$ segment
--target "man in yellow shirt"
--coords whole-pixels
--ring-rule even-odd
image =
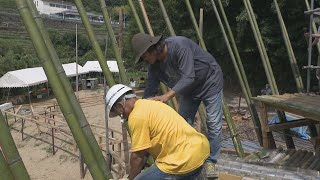
[[[141,180],[146,179],[150,179],[154,180],[161,179],[203,179],[202,167],[210,152],[209,143],[206,137],[193,128],[176,112],[170,107],[163,103],[156,101],[144,99],[137,99],[131,88],[121,84],[117,84],[110,88],[106,96],[107,107],[111,117],[119,114],[123,120],[128,121],[128,126],[131,137],[131,151],[129,179]],[[145,165],[145,156],[150,153],[155,161],[154,165],[140,173]]]

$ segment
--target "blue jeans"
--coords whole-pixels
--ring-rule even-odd
[[[221,141],[222,119],[222,103],[223,91],[221,90],[220,92],[215,95],[208,98],[202,100],[206,108],[207,119],[206,120],[208,132],[208,138],[210,145],[210,155],[207,161],[212,161],[210,162],[216,163],[220,155],[221,147]],[[182,97],[180,101],[179,114],[191,125],[193,125],[196,113],[201,102],[201,100],[196,100],[191,97]]]
[[[155,165],[153,165],[139,174],[139,175],[134,178],[134,180],[202,180],[201,172],[203,167],[202,166],[199,168],[191,172],[184,174],[174,175],[176,174],[169,174],[162,171],[154,164]]]

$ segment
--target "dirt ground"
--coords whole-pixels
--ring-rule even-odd
[[[12,134],[21,156],[26,167],[32,179],[37,180],[76,180],[80,179],[80,165],[78,157],[65,152],[58,149],[55,155],[52,154],[52,146],[39,140],[29,137],[25,138],[22,142],[20,133],[12,129]],[[103,90],[90,91],[89,89],[84,91],[80,91],[78,95],[85,115],[90,124],[95,124],[105,126],[104,117]],[[36,127],[33,123],[27,122],[25,132],[26,132],[48,142],[51,142],[51,137],[44,134],[38,136]],[[56,101],[52,99],[50,100],[44,100],[41,102],[33,103],[34,111],[39,112],[43,111],[43,107],[52,104]],[[225,94],[226,98],[229,103],[237,110],[239,101],[237,95],[232,94],[228,95]],[[249,122],[251,120],[241,120],[241,116],[236,122],[240,129],[248,129],[248,126],[251,126]],[[109,127],[120,130],[121,126],[119,118],[109,120]],[[57,142],[58,146],[78,155],[79,151],[75,151],[73,147],[62,142]],[[243,98],[240,104],[242,110],[246,109],[246,104]],[[84,179],[87,180],[91,180],[92,178],[88,170]],[[12,126],[18,129],[21,128],[21,123],[16,123]],[[225,128],[225,133],[228,133],[227,129]],[[249,133],[248,137],[253,137]],[[13,122],[12,118],[9,122]],[[91,97],[93,98],[86,98]]]

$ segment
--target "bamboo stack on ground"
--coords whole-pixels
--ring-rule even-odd
[[[102,179],[111,178],[111,174],[109,170],[105,169],[106,165],[103,159],[100,162],[97,158],[99,154],[95,154],[93,150],[94,148],[90,142],[89,137],[85,135],[84,130],[88,124],[86,121],[86,126],[81,126],[81,124],[78,120],[71,102],[66,91],[63,87],[63,85],[57,74],[61,73],[56,70],[51,56],[47,46],[45,40],[40,31],[36,22],[32,19],[32,15],[28,7],[28,3],[25,1],[15,0],[20,14],[26,28],[32,40],[33,44],[40,59],[42,59],[43,66],[54,93],[58,101],[62,111],[66,119],[81,152],[84,156],[85,161],[88,166],[90,171],[93,178],[98,179]],[[103,157],[101,151],[99,155]],[[86,128],[90,130],[90,127]],[[94,138],[94,142],[96,143]]]
[[[241,141],[237,132],[232,118],[228,107],[225,101],[224,96],[223,98],[222,107],[230,132],[231,135],[234,143],[235,148],[239,156],[240,157],[244,157],[244,152],[242,146]],[[188,11],[192,21],[192,23],[196,32],[198,39],[202,48],[207,51],[204,41],[202,37],[195,17],[189,0],[185,0],[185,3],[187,7]]]
[[[10,179],[25,180],[30,180],[29,174],[28,173],[23,162],[12,137],[9,129],[1,112],[0,110],[0,172],[4,172],[0,174],[1,179],[6,177],[10,180]]]

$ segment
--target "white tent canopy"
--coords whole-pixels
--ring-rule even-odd
[[[102,70],[98,61],[87,61],[85,65],[82,67],[86,69],[86,71],[91,72],[102,72]],[[118,66],[116,61],[107,61],[107,65],[108,65],[110,71],[113,72],[119,72]]]
[[[12,88],[27,87],[36,85],[44,83],[48,81],[44,71],[42,67],[37,67],[35,68],[30,68],[12,71],[8,72],[0,78],[0,88]],[[67,76],[70,77],[76,76],[76,63],[71,63],[67,64],[63,64],[63,67],[65,71]],[[89,72],[79,65],[78,66],[78,74],[84,74]]]
[[[62,65],[67,76],[68,77],[72,77],[76,76],[76,63],[67,63],[69,64],[64,64]],[[78,64],[77,63],[78,69],[78,75],[85,74],[89,72],[85,69],[85,68]]]
[[[46,76],[42,67],[38,67],[34,68],[30,68],[13,71],[8,72],[0,78],[0,88],[6,88],[25,87],[32,86],[40,84],[47,82],[47,80]]]

